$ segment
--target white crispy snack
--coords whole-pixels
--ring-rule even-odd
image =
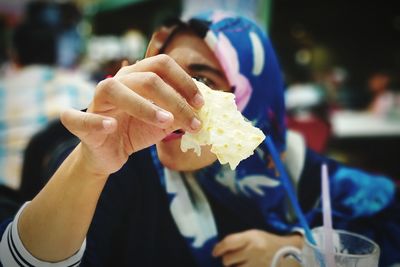
[[[237,109],[234,98],[234,94],[215,90],[212,89],[200,82],[194,81],[205,99],[205,105],[198,111],[198,115],[202,122],[202,128],[198,133],[194,134],[187,132],[182,136],[181,145],[181,149],[184,153],[189,149],[193,149],[196,154],[200,157],[201,151],[200,146],[207,145],[211,145],[211,150],[217,157],[221,164],[229,163],[231,169],[234,170],[240,161],[252,155],[257,146],[266,138],[261,130],[253,126],[251,122],[247,121]]]

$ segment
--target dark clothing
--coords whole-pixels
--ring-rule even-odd
[[[122,169],[110,177],[99,201],[87,238],[87,248],[81,266],[196,266],[195,262],[169,211],[167,194],[160,184],[158,176],[152,162],[148,149],[133,155]],[[211,200],[210,201],[221,238],[229,234],[257,227],[257,225],[247,225],[241,219],[219,206]]]

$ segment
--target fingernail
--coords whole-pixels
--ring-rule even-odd
[[[112,126],[113,122],[110,120],[106,119],[102,121],[103,127],[103,128],[107,130],[111,128],[112,128]]]
[[[173,115],[169,112],[162,110],[157,110],[156,115],[157,120],[162,123],[164,123],[171,120],[173,117]]]
[[[195,107],[202,107],[200,106],[204,105],[204,100],[203,96],[199,93],[195,93],[197,94],[193,97],[192,102]]]
[[[200,120],[196,119],[198,118],[193,118],[190,126],[192,130],[197,130],[201,127],[201,123]]]

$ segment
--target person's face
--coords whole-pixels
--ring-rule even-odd
[[[190,76],[199,80],[216,90],[230,91],[230,87],[226,78],[218,61],[212,52],[202,39],[193,33],[186,31],[176,34],[163,52],[168,55],[176,61]],[[179,171],[193,171],[207,166],[211,164],[216,160],[216,156],[210,151],[210,147],[202,147],[201,156],[199,157],[191,150],[185,153],[181,151],[180,147],[182,132],[178,132],[170,135],[156,145],[159,158],[163,165],[171,169]]]
[[[371,92],[377,94],[385,92],[388,88],[388,87],[390,80],[389,76],[384,74],[376,74],[372,76],[368,81],[369,88]]]

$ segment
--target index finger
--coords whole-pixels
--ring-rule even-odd
[[[229,235],[226,237],[220,242],[215,246],[212,253],[214,257],[219,257],[223,255],[228,252],[240,249],[247,245],[248,244],[248,240],[244,234],[242,233],[236,233],[238,234],[233,234]]]
[[[200,108],[204,105],[204,100],[199,90],[195,84],[192,79],[172,58],[164,54],[160,54],[153,57],[146,58],[140,61],[133,65],[128,66],[121,68],[116,75],[116,77],[134,72],[154,72],[172,87],[180,94],[183,96],[190,105],[196,108]]]

